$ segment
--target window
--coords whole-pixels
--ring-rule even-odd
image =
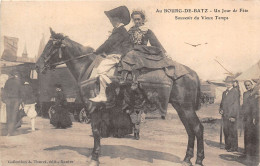
[[[37,74],[36,70],[31,70],[30,77],[32,79],[37,79],[38,77],[38,72]]]

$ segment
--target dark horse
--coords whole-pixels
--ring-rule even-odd
[[[199,109],[200,105],[200,82],[197,73],[185,66],[189,73],[171,82],[168,98],[169,99],[163,99],[171,104],[176,110],[185,128],[188,135],[188,143],[186,153],[183,164],[186,165],[192,165],[190,160],[194,155],[194,148],[195,136],[197,140],[197,155],[196,164],[201,165],[204,158],[203,127],[195,111]],[[89,78],[89,74],[83,74],[88,72],[88,68],[98,56],[93,53],[93,49],[89,47],[85,47],[78,43],[71,40],[67,37],[51,30],[51,36],[41,56],[36,63],[36,67],[38,71],[43,72],[47,69],[53,69],[57,64],[65,63],[72,74],[79,84],[80,85]],[[87,94],[88,89],[80,88],[82,99],[90,113],[91,119],[92,130],[94,138],[94,147],[92,155],[91,165],[99,165],[99,155],[101,147],[100,142],[100,120],[102,115],[102,111],[96,110],[93,111],[93,105],[88,100],[89,96]],[[146,90],[147,86],[142,86],[143,90]]]

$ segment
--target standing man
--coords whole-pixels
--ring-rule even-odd
[[[245,126],[244,127],[244,147],[245,151],[243,152],[247,155],[248,154],[250,154],[250,147],[252,146],[250,142],[251,137],[252,133],[253,120],[252,113],[249,108],[250,108],[249,101],[248,99],[253,90],[253,85],[251,81],[249,80],[248,80],[244,82],[245,87],[247,91],[243,93],[243,103],[242,107],[244,115],[244,118],[243,118]]]
[[[230,77],[228,76],[225,81],[227,89],[227,90],[223,92],[220,107],[220,113],[223,117],[223,122],[224,122],[223,126],[225,141],[225,149],[229,152],[237,151],[238,149],[238,144],[237,125],[237,117],[239,109],[239,93],[237,89],[235,88],[233,88],[232,83],[235,81]]]
[[[6,104],[7,120],[7,129],[8,133],[7,136],[11,136],[13,133],[15,129],[15,126],[17,122],[17,116],[19,109],[19,107],[22,101],[22,96],[23,84],[20,73],[17,71],[13,71],[12,76],[6,81],[3,91],[4,89],[4,100]]]
[[[247,90],[248,91],[244,92],[243,99],[243,106],[242,106],[244,113],[244,119],[245,125],[244,138],[245,152],[247,159],[251,160],[250,158],[254,156],[258,156],[259,150],[259,94],[256,87],[254,92],[252,81],[248,80],[244,82],[244,84]]]
[[[109,38],[96,50],[96,54],[100,54],[105,56],[105,57],[101,62],[97,68],[97,77],[99,77],[100,85],[100,90],[99,95],[94,98],[89,99],[94,102],[106,102],[107,100],[106,93],[105,93],[107,85],[111,83],[111,81],[108,77],[108,72],[114,67],[118,64],[122,56],[123,56],[130,50],[132,45],[131,44],[129,35],[127,31],[124,26],[130,23],[130,14],[128,8],[125,6],[121,6],[116,8],[109,11],[105,11],[106,16],[108,17],[110,21],[114,28]]]

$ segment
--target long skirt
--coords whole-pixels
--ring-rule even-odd
[[[72,124],[72,122],[69,116],[69,113],[67,109],[63,106],[53,106],[52,109],[53,109],[52,111],[52,115],[50,121],[51,124],[57,128],[66,128],[71,126]]]
[[[164,54],[159,48],[150,46],[138,46],[140,47],[135,47],[132,51],[128,52],[121,60],[122,70],[133,71],[131,70],[136,70],[144,68],[153,69],[159,69],[167,67],[174,66],[174,64],[171,59],[167,58]]]

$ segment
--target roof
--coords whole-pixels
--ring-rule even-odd
[[[207,83],[215,85],[215,86],[226,87],[225,82],[224,84],[223,80],[207,80]]]
[[[236,80],[242,81],[249,80],[259,79],[260,77],[260,59],[256,64],[252,66],[241,74],[241,75],[236,78]]]
[[[0,69],[2,74],[9,74],[13,71],[20,71],[18,72],[23,74],[21,75],[29,75],[31,71],[31,70],[35,69],[35,63],[15,62],[1,61],[1,64]]]

